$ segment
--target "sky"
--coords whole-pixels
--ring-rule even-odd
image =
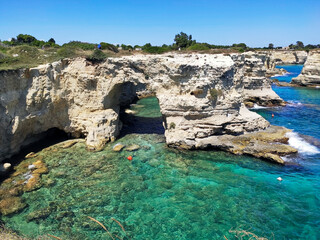
[[[43,1],[33,0],[0,0],[0,40],[7,40],[12,37],[16,37],[19,33],[34,35],[37,39],[46,41],[53,37],[59,45],[74,40],[96,43],[105,42],[117,44],[143,45],[148,42],[153,45],[172,44],[174,40],[174,36],[182,31],[191,35],[196,41],[219,45],[227,45],[244,42],[251,47],[264,47],[271,43],[277,46],[286,46],[297,41],[301,41],[306,44],[320,44],[320,0],[222,0],[218,1],[214,0],[161,0],[62,0]]]

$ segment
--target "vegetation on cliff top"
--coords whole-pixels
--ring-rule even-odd
[[[160,54],[171,51],[188,52],[222,53],[242,52],[259,50],[260,48],[250,48],[245,43],[241,43],[230,45],[217,45],[206,43],[200,43],[193,39],[192,35],[181,32],[175,35],[173,44],[169,45],[164,44],[161,46],[152,46],[149,42],[142,46],[136,45],[134,46],[122,44],[115,45],[105,42],[100,42],[100,44],[77,41],[72,41],[59,46],[52,37],[47,41],[39,40],[35,37],[27,34],[20,34],[9,41],[0,41],[0,70],[3,70],[34,67],[38,65],[55,61],[64,58],[84,57],[95,62],[103,60],[108,56],[115,57],[125,55],[131,55],[137,53]],[[320,44],[316,45],[309,44],[305,46],[301,41],[297,41],[296,45],[292,44],[287,48],[294,50],[304,50],[308,51],[316,48],[320,48]],[[262,48],[263,50],[274,49],[279,49],[279,47],[274,47],[274,44],[270,43],[267,47]],[[94,51],[100,48],[100,51]]]

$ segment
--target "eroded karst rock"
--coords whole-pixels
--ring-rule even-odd
[[[84,136],[89,150],[101,150],[107,142],[112,141],[119,135],[121,124],[119,117],[120,107],[130,103],[138,96],[146,96],[154,93],[158,98],[165,128],[166,141],[168,145],[189,148],[202,148],[201,144],[202,140],[215,136],[221,136],[225,135],[236,136],[269,128],[270,124],[258,114],[249,111],[244,104],[245,100],[267,105],[271,102],[278,103],[282,101],[271,89],[269,80],[265,76],[265,66],[266,56],[261,54],[247,53],[227,55],[184,54],[146,55],[129,56],[118,58],[111,58],[102,63],[94,65],[82,58],[64,60],[26,70],[6,71],[0,72],[1,95],[0,104],[0,159],[4,159],[19,151],[22,146],[36,140],[35,136],[52,128],[58,128],[76,137]]]
[[[292,79],[292,83],[295,84],[303,86],[316,86],[320,87],[320,51],[310,51],[305,64],[300,75],[297,77]]]

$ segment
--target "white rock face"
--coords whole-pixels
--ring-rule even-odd
[[[301,73],[298,77],[292,79],[292,83],[304,86],[320,86],[320,51],[311,51],[308,56],[305,64]]]
[[[119,110],[121,106],[132,102],[136,95],[155,94],[159,100],[161,112],[164,118],[165,134],[168,145],[189,148],[199,148],[201,140],[214,135],[240,135],[247,132],[257,131],[268,127],[269,123],[258,114],[248,111],[243,103],[244,98],[252,96],[263,98],[279,98],[271,89],[269,83],[265,77],[265,56],[250,53],[234,55],[173,54],[161,55],[141,55],[110,59],[98,65],[93,65],[82,58],[60,61],[27,70],[6,71],[0,72],[0,161],[18,152],[23,145],[34,141],[33,136],[52,128],[58,128],[77,137],[85,135],[88,148],[92,150],[100,150],[106,142],[113,141],[118,135],[122,125],[119,119]]]
[[[242,94],[244,98],[244,102],[252,107],[254,103],[263,106],[267,106],[284,105],[284,101],[272,90],[271,85],[271,79],[266,76],[266,66],[268,61],[270,61],[269,57],[264,53],[260,53],[248,52],[240,55],[236,54],[232,56],[237,65],[238,71],[241,71],[240,78],[240,83],[244,83],[244,88]]]
[[[268,54],[270,57],[270,63],[276,65],[296,64],[303,64],[306,62],[307,56],[308,55],[306,51],[289,51],[275,50],[268,53]]]

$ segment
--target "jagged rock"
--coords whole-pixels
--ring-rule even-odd
[[[305,64],[300,75],[297,77],[292,79],[292,83],[295,84],[303,86],[313,86],[320,87],[320,51],[310,51]]]
[[[197,146],[205,147],[212,146],[231,152],[235,154],[246,154],[271,161],[281,164],[285,163],[281,157],[284,156],[297,153],[296,149],[286,144],[288,142],[288,138],[285,134],[291,131],[282,127],[275,126],[271,126],[265,130],[251,133],[247,133],[239,136],[229,136],[231,135],[215,136],[202,140],[201,139]]]

